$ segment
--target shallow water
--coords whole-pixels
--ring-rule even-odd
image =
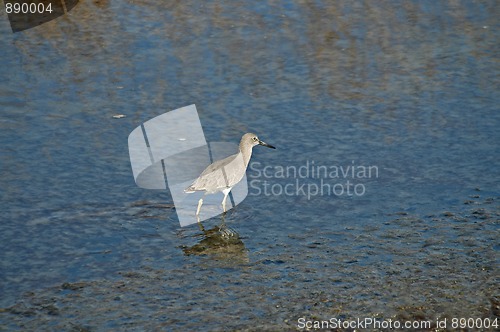
[[[97,1],[79,3],[68,15],[24,32],[12,34],[6,16],[0,23],[2,58],[0,138],[0,202],[2,206],[0,229],[0,330],[53,329],[124,330],[168,328],[173,330],[216,329],[280,330],[296,328],[298,319],[362,318],[435,320],[439,318],[465,317],[496,318],[500,314],[499,263],[499,119],[498,12],[495,2],[468,3],[330,2],[205,3],[188,2],[176,3]],[[255,148],[247,198],[223,219],[217,217],[204,223],[204,233],[196,226],[180,228],[169,192],[144,190],[135,186],[128,157],[127,136],[135,127],[157,115],[196,102],[207,141],[237,142],[243,133],[253,131],[278,150]],[[375,166],[378,171],[370,176],[330,176],[331,167],[343,167]],[[347,188],[347,181],[365,190],[362,195],[315,193],[315,188]],[[312,164],[329,168],[326,176],[312,176]],[[280,175],[279,168],[297,169],[297,174]],[[298,170],[306,164],[310,172],[302,177]]]

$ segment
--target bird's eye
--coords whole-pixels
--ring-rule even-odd
[[[253,141],[258,141],[258,138],[257,137],[253,137]]]

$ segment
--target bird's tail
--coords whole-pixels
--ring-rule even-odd
[[[184,189],[184,193],[194,193],[195,191],[193,186],[192,185],[188,187],[189,188]]]

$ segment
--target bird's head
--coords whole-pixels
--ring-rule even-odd
[[[275,149],[275,147],[266,143],[265,142],[260,140],[255,134],[251,133],[247,133],[242,137],[240,145],[249,145],[253,147],[253,146],[260,145],[270,148]]]

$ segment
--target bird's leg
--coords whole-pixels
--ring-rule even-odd
[[[197,211],[196,212],[196,216],[199,217],[199,212],[200,214],[201,207],[203,203],[203,198],[200,198],[199,202],[198,203]],[[199,221],[199,218],[198,219]]]
[[[223,190],[222,191],[224,195],[224,198],[222,202],[223,213],[225,213],[227,212],[226,207],[226,200],[228,195],[232,188],[233,187],[228,187]]]
[[[200,216],[196,216],[197,218],[198,225],[200,230],[203,232],[205,232],[204,226],[203,226],[199,217]]]
[[[222,202],[223,212],[224,213],[226,213],[226,200],[229,192],[225,193],[224,194],[224,198]]]

